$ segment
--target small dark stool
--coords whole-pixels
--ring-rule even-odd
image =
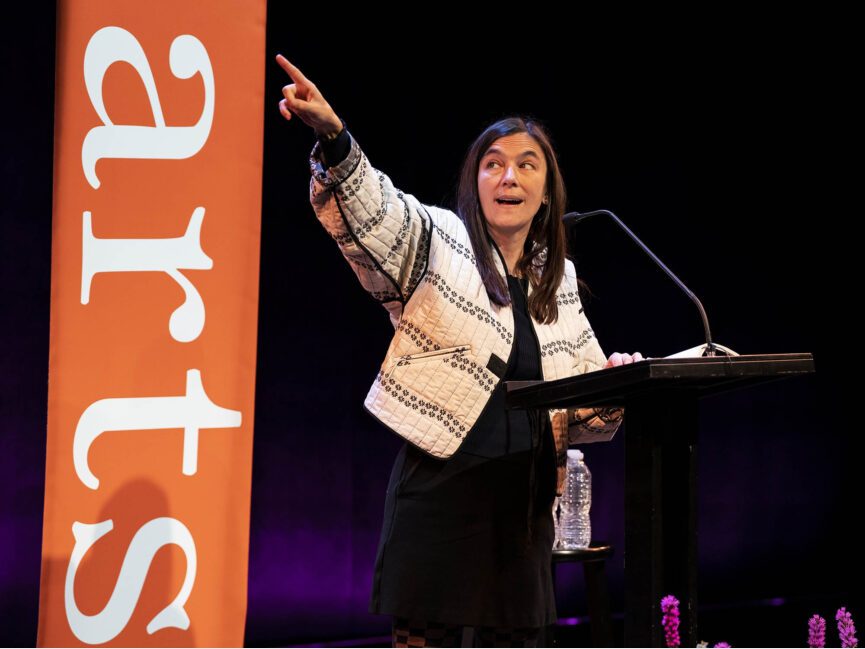
[[[605,561],[613,555],[613,546],[600,541],[592,541],[589,548],[570,550],[552,550],[552,576],[554,589],[556,581],[556,565],[563,562],[579,562],[583,563],[591,628],[592,647],[612,647],[612,627],[609,592],[605,574]],[[559,646],[555,640],[555,625],[550,625],[547,629],[547,647]]]

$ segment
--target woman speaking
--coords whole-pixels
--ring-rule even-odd
[[[471,143],[461,168],[455,211],[423,203],[395,187],[387,175],[374,167],[313,82],[283,56],[275,57],[293,82],[283,87],[279,110],[287,121],[296,117],[315,131],[317,139],[310,156],[310,199],[317,218],[336,243],[363,286],[388,312],[395,331],[383,363],[363,404],[368,413],[405,441],[394,463],[388,488],[369,611],[392,616],[393,646],[459,646],[463,626],[475,627],[478,646],[536,646],[541,628],[557,621],[551,573],[551,556],[554,540],[553,501],[563,490],[569,436],[583,427],[610,433],[620,425],[624,408],[583,408],[542,411],[505,409],[505,380],[552,380],[641,360],[641,353],[604,355],[581,306],[574,263],[566,257],[564,225],[566,194],[556,155],[545,129],[536,121],[514,116],[491,124]]]

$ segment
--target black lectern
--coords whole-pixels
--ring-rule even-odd
[[[674,594],[680,601],[680,634],[682,646],[697,646],[697,553],[696,470],[699,398],[766,382],[815,372],[811,353],[676,358],[654,358],[553,381],[506,381],[507,407],[546,409],[600,406],[625,406],[625,417],[622,424],[625,437],[625,614],[624,643],[626,647],[665,647],[660,600],[665,594]]]

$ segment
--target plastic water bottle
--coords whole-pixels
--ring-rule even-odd
[[[559,522],[559,548],[564,549],[586,548],[590,546],[591,538],[591,524],[589,515],[591,504],[591,474],[585,463],[582,451],[570,448],[567,452],[567,475],[564,492],[560,504],[561,508]]]

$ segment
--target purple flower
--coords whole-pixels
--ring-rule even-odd
[[[672,595],[668,595],[661,599],[661,608],[663,613],[662,622],[665,632],[666,647],[680,647],[679,624],[679,601]]]
[[[836,614],[836,619],[838,623],[838,630],[841,642],[841,647],[858,647],[858,641],[855,635],[856,630],[850,613],[846,611],[846,607],[841,607]]]
[[[819,615],[815,614],[810,619],[808,625],[809,629],[808,642],[808,647],[817,648],[821,648],[825,647],[825,638],[826,620]]]
[[[732,646],[725,642],[720,642],[715,645],[716,648],[729,648]]]

